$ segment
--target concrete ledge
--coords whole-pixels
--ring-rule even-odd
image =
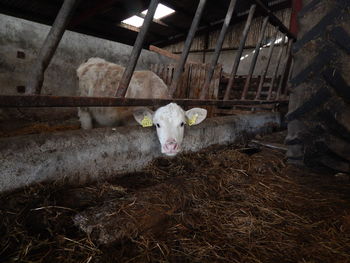
[[[161,155],[159,143],[154,128],[130,127],[119,127],[115,129],[107,128],[95,129],[88,131],[79,130],[45,134],[14,137],[0,140],[0,192],[12,190],[35,183],[47,181],[64,180],[71,184],[81,184],[113,176],[119,173],[132,172],[143,168],[153,159]],[[273,127],[280,127],[280,117],[278,113],[260,113],[226,117],[212,118],[197,126],[186,128],[183,146],[184,151],[196,151],[214,144],[226,144],[233,143],[244,134],[250,135],[268,131]]]

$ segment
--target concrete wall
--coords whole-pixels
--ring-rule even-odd
[[[95,129],[87,131],[82,130],[61,132],[57,133],[24,136],[0,139],[0,192],[11,190],[32,184],[45,181],[62,180],[72,184],[81,184],[114,176],[119,173],[136,171],[146,166],[152,159],[161,155],[159,142],[154,128],[130,127],[120,127],[115,129],[107,128]],[[183,145],[184,151],[195,151],[214,144],[227,144],[235,142],[244,134],[254,134],[270,130],[275,126],[280,126],[280,114],[270,112],[226,117],[212,118],[197,126],[186,128]]]
[[[100,57],[112,62],[125,66],[128,62],[132,47],[119,43],[93,37],[69,31],[66,31],[60,43],[51,63],[46,71],[42,94],[63,95],[76,95],[77,87],[76,70],[79,65],[91,57]],[[0,94],[4,94],[8,95],[17,94],[17,86],[25,86],[28,76],[28,70],[31,66],[50,28],[49,26],[44,25],[13,17],[0,14]],[[169,63],[170,59],[153,52],[143,50],[137,65],[137,69],[149,69],[151,63]],[[25,59],[17,58],[17,52],[23,52],[25,55]]]

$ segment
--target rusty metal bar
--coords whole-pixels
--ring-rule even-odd
[[[256,5],[252,5],[250,8],[249,13],[242,35],[239,46],[232,69],[228,83],[226,89],[224,97],[224,100],[228,100],[230,95],[231,90],[234,83],[235,76],[236,76],[241,57],[249,31],[256,7]]]
[[[248,75],[245,82],[244,89],[243,88],[241,99],[244,100],[247,94],[251,81],[252,75],[253,75],[256,64],[260,50],[261,46],[265,33],[267,25],[269,18],[270,17],[266,16],[263,21],[262,27],[260,33],[258,41],[254,51],[254,53],[251,64],[249,70]]]
[[[294,60],[292,55],[291,58],[291,63],[288,74],[287,81],[284,92],[284,97],[287,97],[288,96],[288,92],[290,85],[290,81],[293,75],[294,64]]]
[[[275,43],[276,42],[279,30],[277,26],[276,29],[276,31],[274,36],[273,39],[272,43],[270,45],[268,56],[264,70],[261,76],[257,91],[255,99],[257,100],[261,97],[260,96],[264,82],[266,77],[271,60]]]
[[[124,97],[126,93],[135,68],[142,49],[145,37],[148,31],[150,25],[153,20],[153,17],[158,5],[161,0],[151,0],[149,7],[142,26],[138,34],[132,51],[130,57],[129,62],[123,74],[117,90],[115,96],[118,97]]]
[[[208,106],[213,105],[227,107],[225,106],[240,105],[255,105],[281,103],[288,103],[288,101],[272,101],[250,100],[231,100],[227,101],[219,100],[209,100],[187,99],[137,99],[127,98],[105,97],[83,97],[75,96],[71,97],[67,96],[57,96],[35,95],[0,95],[0,108],[19,107],[114,107],[137,106],[161,106],[173,102],[183,106],[192,106],[197,105]]]
[[[295,40],[297,39],[295,35],[284,25],[280,19],[276,17],[270,9],[260,0],[252,0],[257,6],[258,4],[259,10],[261,10],[264,16],[265,15],[270,17],[269,21],[272,25],[277,26],[279,27],[280,31],[288,36],[288,38],[294,39]]]
[[[274,86],[278,73],[278,71],[282,56],[285,43],[286,35],[285,33],[282,38],[282,41],[279,53],[277,58],[277,62],[275,70],[271,81],[268,93],[267,100],[270,100],[272,96],[272,93]]]
[[[288,44],[287,49],[286,56],[284,60],[283,67],[281,74],[281,79],[279,83],[277,92],[276,99],[279,99],[282,91],[283,86],[285,86],[287,85],[287,81],[289,70],[288,70],[290,65],[291,51],[293,40],[291,39],[290,38]]]
[[[218,60],[221,50],[226,33],[232,17],[235,6],[237,1],[235,0],[231,0],[229,5],[223,25],[218,39],[215,48],[214,54],[213,54],[209,68],[209,70],[206,75],[205,81],[201,91],[200,98],[201,99],[205,99],[207,95],[209,89],[210,83],[212,79],[216,65],[217,65]]]
[[[62,37],[77,4],[78,0],[65,0],[60,9],[50,30],[39,52],[38,56],[33,65],[28,75],[29,79],[27,83],[27,94],[40,94],[41,90],[44,80],[44,74],[53,56]]]
[[[198,25],[202,15],[206,1],[207,0],[200,0],[193,20],[189,31],[186,39],[181,57],[178,63],[177,64],[172,82],[170,88],[170,93],[172,96],[175,92],[180,79],[183,72],[184,66],[186,62],[192,42],[193,40],[198,27]]]

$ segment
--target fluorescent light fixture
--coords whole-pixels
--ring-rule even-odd
[[[141,27],[144,21],[144,19],[135,15],[133,16],[128,18],[122,21],[123,23],[136,27]]]
[[[175,12],[176,11],[162,4],[158,4],[157,8],[154,15],[154,19],[160,19],[171,14]],[[141,13],[144,15],[148,14],[147,13],[147,10],[145,10]]]

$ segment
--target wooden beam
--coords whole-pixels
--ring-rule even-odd
[[[149,50],[155,52],[159,54],[170,58],[176,60],[180,60],[181,58],[181,56],[173,53],[164,49],[151,45],[149,46]],[[188,60],[187,63],[192,64],[201,64],[203,63],[197,62],[196,62]]]
[[[149,50],[155,52],[159,54],[170,58],[176,60],[178,60],[182,57],[178,55],[164,49],[162,49],[153,45],[150,45],[149,48]]]
[[[131,31],[139,33],[140,32],[140,28],[138,27],[133,26],[122,22],[121,22],[116,25],[119,27],[124,28]]]
[[[292,38],[295,41],[297,39],[295,35],[287,28],[279,18],[275,16],[271,10],[270,6],[268,7],[260,0],[252,0],[252,2],[256,4],[259,8],[260,11],[262,11],[263,15],[269,16],[269,22],[274,26],[278,26],[281,32],[287,35],[288,38]]]
[[[170,26],[158,19],[153,18],[153,23],[155,23],[165,27],[169,27],[170,29]],[[147,16],[141,13],[135,15],[144,19],[144,18]]]

